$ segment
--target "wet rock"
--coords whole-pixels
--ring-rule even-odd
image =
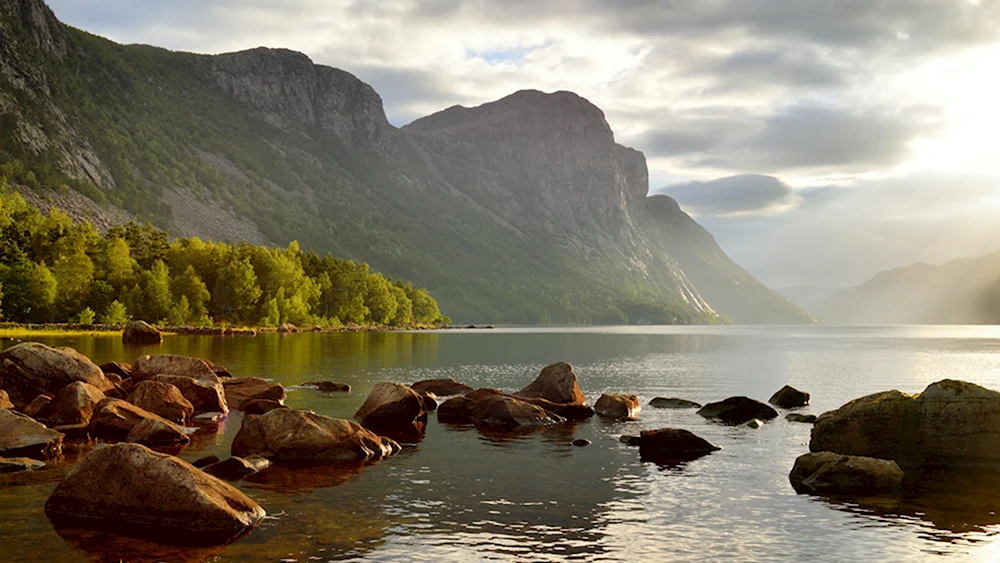
[[[811,433],[810,450],[816,452],[829,451],[841,454],[894,460],[904,470],[925,466],[939,466],[947,468],[994,468],[1000,465],[1000,393],[964,381],[944,380],[929,385],[921,394],[915,396],[892,391],[865,396],[818,417]]]
[[[233,378],[234,376],[226,367],[219,365],[212,365],[211,367],[216,376],[222,379]]]
[[[181,393],[192,405],[196,415],[207,412],[213,412],[228,413],[229,409],[226,401],[224,388],[222,382],[212,373],[211,378],[197,379],[181,375],[172,375],[162,374],[155,376],[154,381],[171,384],[179,389]]]
[[[670,462],[692,460],[721,449],[720,447],[715,445],[687,430],[672,428],[665,428],[656,430],[644,430],[640,432],[639,441],[640,454],[643,460]]]
[[[898,490],[905,474],[894,461],[867,457],[842,455],[831,452],[812,452],[798,457],[789,476],[789,481],[796,492],[819,495],[869,495],[894,492]]]
[[[91,385],[104,392],[113,389],[114,385],[106,378],[100,368],[83,355],[71,348],[54,348],[38,343],[29,342],[19,344],[0,352],[0,389],[4,389],[15,406],[22,409],[39,395],[46,395],[52,397],[69,384],[79,381]]]
[[[222,380],[227,405],[232,409],[242,410],[243,405],[250,400],[259,399],[269,399],[282,404],[286,397],[285,389],[280,385],[256,377],[241,377],[239,378],[229,378]]]
[[[759,419],[765,421],[776,418],[779,414],[773,408],[759,401],[745,397],[731,397],[719,402],[709,403],[696,412],[706,418],[719,420],[725,423],[735,425],[743,424],[752,419]]]
[[[60,455],[62,450],[63,434],[50,429],[26,415],[9,409],[0,409],[0,456],[9,457],[26,457],[43,460],[52,458]]]
[[[393,449],[389,442],[354,422],[326,417],[312,412],[295,409],[284,408],[273,410],[263,415],[246,417],[232,444],[232,455],[240,457],[259,456],[278,462],[358,463],[378,460],[391,454]]]
[[[117,375],[122,380],[126,379],[131,377],[131,365],[117,362],[108,362],[99,366],[106,377],[110,375]]]
[[[535,381],[513,395],[518,398],[541,398],[557,404],[575,404],[582,405],[586,403],[585,398],[578,384],[577,377],[571,365],[564,362],[560,362],[545,367]]]
[[[696,402],[678,398],[670,398],[656,397],[650,401],[649,405],[655,408],[682,409],[696,408],[697,409],[702,407],[702,405]]]
[[[753,429],[758,429],[763,427],[765,423],[758,419],[753,419],[746,422],[741,426],[744,426]]]
[[[628,395],[612,393],[603,393],[594,406],[594,410],[599,416],[621,420],[637,418],[641,409],[637,395]]]
[[[426,418],[427,412],[422,397],[406,385],[386,382],[382,382],[375,385],[363,404],[355,414],[354,419],[367,428],[386,428],[399,425],[411,425],[418,420]]]
[[[445,379],[435,379],[418,381],[410,386],[415,392],[422,394],[427,393],[432,393],[439,397],[447,397],[464,394],[475,390],[470,386],[459,382],[452,378]]]
[[[11,409],[15,408],[14,404],[11,402],[9,396],[6,391],[0,389],[0,408]]]
[[[141,444],[153,448],[167,446],[185,445],[190,442],[187,432],[181,427],[162,419],[145,418],[133,427],[125,438],[125,442]]]
[[[786,415],[785,419],[790,422],[795,422],[811,424],[816,422],[817,416],[810,414],[790,413]]]
[[[128,402],[177,424],[183,424],[194,414],[194,408],[191,402],[187,400],[176,386],[162,381],[146,380],[135,385],[128,397]]]
[[[253,399],[243,404],[243,410],[246,415],[257,415],[264,414],[272,410],[286,407],[276,401],[268,399]]]
[[[72,425],[89,423],[96,405],[105,398],[105,394],[97,388],[85,383],[77,381],[66,386],[53,398],[49,406],[47,419],[50,425]]]
[[[71,440],[85,440],[89,438],[89,423],[80,423],[74,424],[56,425],[52,427],[54,431],[64,434],[64,443]]]
[[[237,457],[231,457],[223,461],[220,461],[204,467],[203,471],[224,480],[231,481],[237,481],[264,470],[272,464],[268,459],[261,457],[251,457],[247,458]]]
[[[800,391],[786,384],[770,398],[768,402],[780,408],[788,409],[802,407],[809,404],[810,394],[805,392]]]
[[[69,471],[45,504],[46,514],[57,528],[72,527],[90,528],[118,535],[135,536],[163,543],[194,545],[224,544],[250,531],[265,516],[265,511],[256,503],[237,489],[175,457],[155,452],[140,444],[118,444],[92,450]]]
[[[144,321],[137,320],[128,324],[123,331],[122,338],[123,343],[127,345],[153,345],[162,343],[162,336],[159,330]]]
[[[438,400],[437,396],[433,393],[430,392],[420,393],[423,400],[425,409],[428,412],[432,412],[436,410],[438,406]]]
[[[161,421],[176,428],[181,433],[180,427],[164,419],[153,413],[120,399],[106,398],[95,407],[89,426],[89,431],[92,436],[113,441],[126,440],[134,428],[145,420],[150,419]]]
[[[517,399],[542,408],[551,414],[569,420],[578,421],[585,420],[596,415],[593,408],[584,404],[557,404],[547,400],[538,398],[516,397]]]
[[[278,333],[294,333],[298,332],[298,328],[294,325],[289,323],[282,323],[277,330]]]
[[[351,386],[347,384],[324,381],[314,382],[306,383],[307,386],[314,386],[322,392],[332,392],[351,393]]]
[[[574,446],[579,447],[585,447],[590,445],[592,441],[585,439],[577,439],[572,442],[573,447]]]
[[[22,457],[10,458],[0,457],[0,474],[11,473],[42,469],[47,465],[44,462],[33,459]]]
[[[39,395],[26,406],[22,411],[30,417],[37,419],[46,419],[50,412],[52,397],[45,395]]]
[[[562,422],[561,418],[548,412],[544,409],[495,389],[484,388],[446,400],[438,409],[438,420],[444,422],[477,424],[478,426],[510,428],[538,426]]]
[[[198,459],[191,464],[197,468],[203,468],[209,465],[216,463],[220,461],[219,457],[215,455],[209,455]]]
[[[176,355],[165,355],[145,355],[137,359],[132,370],[132,378],[135,383],[152,378],[162,374],[179,376],[208,381],[220,381],[209,362],[205,359]]]
[[[113,373],[105,373],[105,377],[114,384],[117,389],[124,380],[118,375]]]
[[[637,447],[640,445],[641,441],[639,436],[629,435],[623,435],[619,437],[619,441],[624,444],[631,447]]]

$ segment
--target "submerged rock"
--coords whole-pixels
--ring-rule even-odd
[[[262,457],[251,457],[247,458],[237,457],[231,457],[223,461],[220,461],[204,466],[202,470],[209,474],[228,481],[237,481],[264,470],[271,465],[270,460]]]
[[[26,415],[9,409],[0,409],[0,456],[9,457],[26,457],[43,460],[50,459],[61,454],[62,450],[63,434],[50,429]]]
[[[587,401],[578,384],[577,377],[571,365],[564,362],[559,362],[545,367],[535,381],[513,395],[518,398],[541,398],[557,404],[574,404],[583,405]]]
[[[135,385],[128,397],[127,401],[169,421],[179,424],[183,424],[194,414],[194,406],[187,400],[176,386],[162,381],[146,380]]]
[[[314,386],[322,392],[334,392],[351,393],[351,386],[347,384],[325,381],[318,381],[316,382],[311,382],[304,384],[308,386]]]
[[[594,406],[594,411],[600,416],[608,418],[620,419],[632,419],[637,418],[641,408],[637,395],[628,395],[612,393],[603,393]]]
[[[924,466],[996,468],[1000,463],[1000,393],[964,381],[945,380],[930,384],[921,394],[914,396],[895,391],[882,392],[859,398],[818,417],[811,433],[810,450],[814,452],[828,451],[846,455],[865,456],[896,461],[904,470]]]
[[[122,338],[123,343],[127,345],[153,345],[162,343],[162,336],[159,330],[144,321],[137,320],[128,324],[123,331]]]
[[[105,398],[105,393],[93,386],[79,381],[69,384],[54,397],[49,405],[47,418],[50,425],[72,425],[89,423],[97,404]]]
[[[802,407],[808,404],[810,399],[810,394],[796,389],[786,384],[770,398],[768,402],[778,407],[786,409]]]
[[[410,386],[414,391],[421,394],[428,393],[432,393],[439,397],[447,397],[464,394],[473,391],[473,387],[459,382],[452,378],[445,379],[435,379],[418,381]]]
[[[742,396],[728,398],[722,401],[707,404],[696,413],[708,419],[716,419],[728,424],[737,425],[743,424],[753,419],[759,419],[765,421],[776,418],[779,414],[773,408],[759,401]]]
[[[623,435],[619,437],[619,442],[631,447],[638,447],[640,444],[640,437],[633,435]]]
[[[124,441],[131,443],[136,443],[151,447],[178,446],[188,444],[190,440],[185,429],[165,420],[147,418],[132,427]]]
[[[222,382],[228,407],[232,409],[241,410],[245,403],[255,399],[269,399],[282,404],[286,398],[286,393],[283,386],[256,377],[242,377],[238,378],[226,378]]]
[[[790,413],[786,415],[785,419],[790,422],[795,422],[811,424],[817,420],[817,416],[812,414]]]
[[[754,429],[758,429],[763,427],[765,423],[758,419],[752,419],[743,424],[743,426]]]
[[[650,401],[649,405],[655,408],[683,409],[696,408],[700,408],[703,406],[696,402],[678,398],[670,398],[656,397]]]
[[[590,445],[592,441],[585,439],[577,439],[572,442],[573,447],[574,446],[579,447],[585,447]]]
[[[354,419],[367,428],[386,428],[403,425],[412,425],[419,420],[426,418],[427,413],[422,396],[407,386],[398,383],[382,382],[375,385],[363,404],[355,414]]]
[[[308,411],[286,408],[273,410],[263,415],[246,417],[232,444],[232,455],[241,457],[256,456],[264,457],[276,462],[302,462],[357,463],[378,460],[393,453],[392,441],[378,436],[355,422],[327,417]]]
[[[868,457],[843,455],[830,452],[812,452],[798,457],[789,476],[789,481],[796,492],[820,495],[868,495],[893,492],[899,489],[904,473],[894,461]]]
[[[270,399],[253,399],[243,404],[242,409],[246,415],[257,415],[264,414],[272,410],[286,407],[282,404]]]
[[[24,457],[8,458],[4,457],[0,457],[0,474],[11,473],[34,470],[41,469],[47,465],[44,462]]]
[[[119,535],[135,536],[163,543],[190,545],[206,545],[227,543],[250,531],[265,515],[265,510],[239,490],[175,457],[155,452],[140,444],[119,444],[92,450],[69,471],[45,504],[46,514],[56,527],[77,527],[93,529]]]
[[[40,395],[54,396],[66,386],[75,382],[81,382],[89,384],[103,392],[112,390],[114,386],[97,365],[72,348],[53,348],[39,343],[29,342],[16,345],[0,353],[0,389],[4,389],[15,406],[22,409]]]
[[[645,461],[670,462],[679,462],[692,460],[721,449],[720,447],[715,445],[687,430],[672,428],[666,428],[655,430],[641,430],[638,440],[641,458]]]

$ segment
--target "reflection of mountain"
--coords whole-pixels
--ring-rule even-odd
[[[992,324],[1000,321],[1000,252],[976,258],[959,259],[940,265],[930,265],[923,263],[881,272],[860,286],[839,293],[817,304],[810,310],[825,323],[860,324]]]

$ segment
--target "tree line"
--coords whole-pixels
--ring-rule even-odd
[[[172,326],[276,326],[282,323],[325,326],[355,325],[374,326],[400,326],[449,323],[428,291],[401,280],[393,280],[370,270],[367,264],[302,251],[296,241],[281,249],[243,243],[233,244],[203,241],[195,237],[170,239],[165,232],[147,224],[130,223],[112,228],[102,236],[90,222],[76,222],[55,207],[46,215],[29,204],[0,178],[0,314],[5,321],[43,323],[58,322],[99,323],[121,325],[135,318]]]

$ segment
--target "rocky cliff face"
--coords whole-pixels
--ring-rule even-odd
[[[316,64],[300,53],[263,48],[215,56],[178,54],[142,46],[121,46],[60,25],[39,0],[0,0],[0,114],[11,127],[0,145],[0,159],[54,166],[109,201],[109,213],[124,205],[141,219],[148,217],[177,234],[283,244],[297,238],[304,247],[366,261],[390,275],[408,278],[431,289],[447,313],[458,319],[518,322],[710,322],[725,314],[740,322],[802,322],[809,316],[778,297],[729,260],[710,236],[667,197],[649,197],[645,156],[618,143],[601,110],[575,93],[525,90],[475,108],[453,107],[398,129],[388,124],[378,93],[349,73]]]

